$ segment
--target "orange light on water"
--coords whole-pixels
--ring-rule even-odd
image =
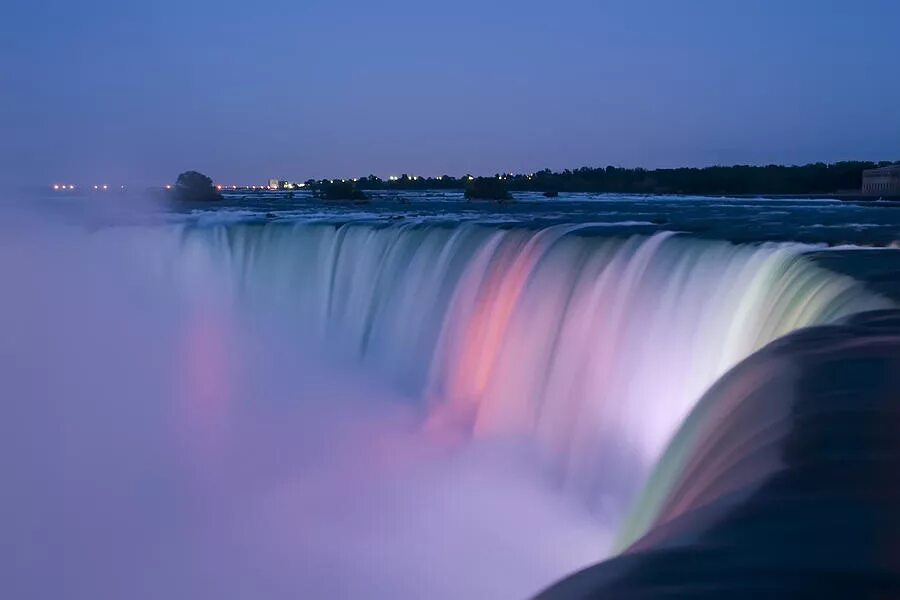
[[[479,286],[473,310],[463,317],[456,348],[454,365],[447,378],[446,389],[448,403],[442,413],[434,415],[436,422],[441,420],[470,428],[475,432],[488,427],[504,427],[510,424],[496,421],[496,414],[488,396],[502,357],[508,349],[505,345],[510,327],[539,254],[533,246],[520,247],[513,244],[495,255],[493,265],[483,280],[472,283]]]

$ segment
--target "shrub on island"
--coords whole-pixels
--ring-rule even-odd
[[[502,179],[498,178],[483,177],[479,177],[469,181],[465,191],[465,198],[469,200],[483,200],[508,201],[512,199]]]
[[[212,179],[205,175],[196,171],[187,171],[180,174],[177,179],[174,188],[175,195],[178,200],[187,201],[214,201],[221,200],[222,196],[214,185]]]

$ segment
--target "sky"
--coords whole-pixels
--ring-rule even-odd
[[[900,3],[893,0],[556,0],[477,1],[391,0],[160,0],[137,2],[118,0],[5,0],[0,7],[0,183],[45,184],[54,182],[162,185],[186,169],[201,170],[223,185],[261,183],[272,177],[287,179],[389,175],[485,174],[608,165],[652,167],[815,162],[847,159],[900,160]]]

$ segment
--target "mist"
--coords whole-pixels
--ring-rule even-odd
[[[228,283],[209,274],[174,268],[163,249],[151,255],[140,250],[136,227],[87,228],[31,215],[8,220],[0,235],[0,276],[5,286],[0,302],[0,381],[2,387],[3,541],[0,562],[4,598],[237,598],[340,597],[519,598],[533,594],[552,581],[605,556],[611,536],[577,499],[563,494],[537,466],[528,440],[465,441],[422,426],[427,418],[418,399],[401,396],[377,375],[336,359],[312,337],[277,327],[278,315],[248,317],[228,293]]]

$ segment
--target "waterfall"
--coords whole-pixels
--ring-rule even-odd
[[[7,506],[7,573],[15,597],[134,598],[246,597],[523,598],[599,561],[643,561],[659,542],[691,543],[690,535],[669,537],[687,519],[712,536],[717,521],[695,513],[723,495],[779,472],[773,461],[740,463],[747,438],[766,459],[765,419],[794,404],[760,387],[761,404],[742,400],[754,377],[725,375],[733,366],[799,335],[819,357],[819,326],[891,304],[855,281],[817,267],[796,244],[737,245],[671,233],[626,238],[586,224],[554,227],[263,221],[205,222],[189,219],[92,227],[51,223],[10,229],[1,237],[0,274],[9,283],[0,303],[0,370]],[[831,362],[816,369],[809,400],[834,391]],[[730,407],[775,407],[731,416]],[[784,391],[789,394],[795,364],[787,363]],[[842,413],[832,413],[827,422],[841,431]],[[822,441],[814,422],[807,439]],[[829,456],[830,440],[814,446]],[[876,373],[864,380],[893,382]]]
[[[764,345],[796,329],[833,322],[853,313],[890,306],[849,277],[836,275],[812,264],[797,246],[784,244],[741,245],[692,239],[670,233],[622,238],[608,237],[586,225],[528,229],[475,225],[457,226],[257,223],[206,226],[186,225],[180,234],[179,251],[187,268],[214,270],[233,285],[234,297],[277,319],[284,326],[315,332],[333,351],[376,368],[412,397],[423,398],[424,427],[474,438],[525,438],[535,442],[549,477],[616,523],[629,508],[669,440],[702,394],[727,370]]]
[[[733,596],[842,598],[849,597],[896,597],[900,590],[899,563],[895,549],[900,526],[895,514],[900,491],[894,482],[900,458],[897,430],[900,419],[896,392],[900,377],[900,312],[895,309],[853,315],[839,324],[803,329],[777,340],[731,369],[703,396],[670,443],[620,533],[621,554],[564,578],[537,596],[542,600],[606,597],[659,598],[660,590],[677,597]]]

